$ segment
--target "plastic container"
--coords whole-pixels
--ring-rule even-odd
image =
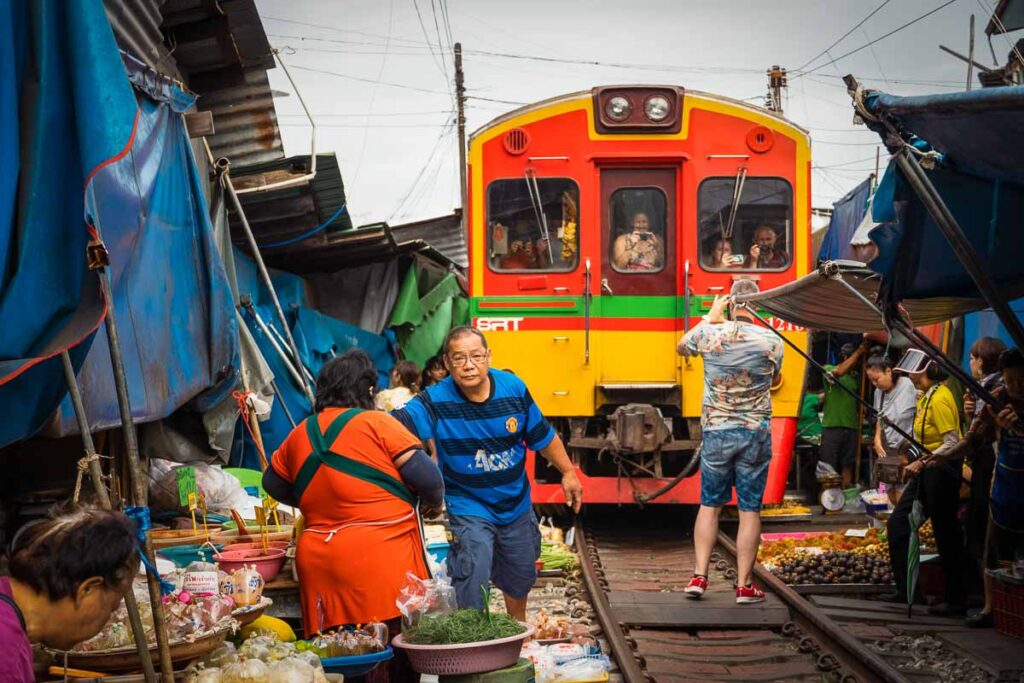
[[[528,623],[519,622],[526,629],[523,633],[505,638],[474,643],[447,645],[420,645],[404,643],[402,635],[397,635],[391,643],[395,647],[404,650],[414,671],[421,674],[444,676],[472,674],[506,668],[516,664],[524,641],[535,633],[534,627]]]
[[[214,556],[214,560],[219,564],[222,571],[230,573],[245,566],[253,565],[265,582],[273,581],[285,563],[285,551],[281,549],[270,549],[265,551],[261,549],[252,549],[248,550],[226,550]]]
[[[446,562],[449,554],[450,544],[446,542],[440,543],[429,543],[426,548],[428,553],[433,557],[435,563],[440,564]]]
[[[262,550],[264,546],[261,542],[241,542],[237,543],[233,543],[223,546],[222,551],[251,550],[255,549]],[[276,549],[287,550],[292,544],[288,541],[268,541],[268,549]]]
[[[1024,640],[1024,579],[1014,577],[1006,570],[988,571],[992,578],[994,602],[993,612],[996,631],[1007,636]]]
[[[187,545],[185,546],[174,546],[161,549],[157,551],[157,555],[171,561],[177,568],[183,568],[196,561],[213,562],[213,556],[217,553],[221,551],[221,546],[199,545]]]
[[[342,674],[347,678],[354,678],[364,676],[373,670],[380,664],[393,658],[394,654],[393,649],[389,646],[380,652],[369,654],[344,657],[321,658],[321,662],[325,672]]]
[[[245,526],[249,537],[244,540],[240,541],[238,529],[232,523],[231,528],[225,529],[222,525],[222,531],[214,534],[211,540],[216,544],[227,545],[239,542],[258,542],[261,529],[257,526]],[[276,530],[276,526],[271,523],[268,533],[268,541],[286,541],[291,542],[294,530],[294,526],[282,524],[279,531]]]

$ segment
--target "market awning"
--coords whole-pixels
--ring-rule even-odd
[[[1024,289],[1024,244],[1020,226],[1024,224],[1024,95],[1022,85],[939,95],[902,97],[871,91],[863,94],[864,115],[894,153],[913,155],[964,234],[994,285],[1008,301]],[[872,217],[876,224],[867,233],[878,248],[878,256],[868,265],[883,276],[879,295],[888,311],[901,301],[937,297],[981,299],[981,293],[925,204],[894,160],[889,166],[872,201]]]
[[[794,282],[753,295],[736,297],[738,302],[754,304],[781,319],[811,329],[834,332],[857,333],[880,331],[885,328],[878,312],[845,286],[850,285],[871,302],[876,301],[881,277],[862,264],[844,263],[826,263],[818,270]],[[943,322],[963,314],[987,308],[983,299],[952,298],[905,299],[902,307],[915,327]]]

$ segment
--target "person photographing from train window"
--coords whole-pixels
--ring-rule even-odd
[[[525,468],[527,447],[543,455],[561,474],[566,504],[578,513],[582,502],[582,487],[559,436],[544,417],[522,380],[510,373],[490,368],[491,357],[484,334],[474,328],[462,326],[450,330],[442,346],[450,376],[423,391],[393,415],[424,442],[431,440],[446,486],[446,501],[453,541],[448,560],[459,608],[482,608],[484,590],[493,582],[503,592],[508,613],[519,621],[525,620],[527,596],[536,579],[536,561],[541,553],[539,524],[532,510],[530,487]]]
[[[695,570],[685,592],[688,597],[700,598],[708,588],[708,568],[712,551],[717,541],[719,515],[735,484],[739,513],[739,530],[737,538],[737,571],[736,602],[742,604],[763,602],[765,593],[750,581],[760,539],[760,512],[771,456],[771,388],[780,375],[783,358],[783,343],[769,330],[755,323],[754,315],[744,306],[733,306],[727,318],[724,311],[734,296],[758,293],[758,286],[748,279],[734,283],[730,296],[716,299],[704,321],[685,334],[676,349],[683,356],[701,356],[704,363],[704,388],[702,412],[701,475],[701,503],[694,529]]]
[[[777,269],[786,267],[790,259],[785,251],[777,247],[778,236],[774,228],[768,225],[761,225],[755,230],[753,242],[750,248],[747,263],[747,268],[769,269]]]
[[[617,270],[626,271],[658,271],[664,266],[665,252],[664,243],[657,234],[653,232],[649,215],[644,212],[638,212],[632,215],[631,224],[631,230],[617,237],[613,245],[613,252],[612,256],[613,264]]]

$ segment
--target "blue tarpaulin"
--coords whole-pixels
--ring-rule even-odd
[[[95,274],[85,266],[90,222],[101,235],[110,256],[114,309],[119,324],[133,414],[139,422],[161,419],[191,400],[198,411],[223,399],[237,382],[237,329],[226,278],[214,244],[202,187],[180,111],[192,101],[191,96],[177,89],[140,93],[133,89],[100,1],[18,0],[0,4],[0,35],[13,35],[13,42],[0,39],[0,69],[8,70],[0,80],[1,135],[9,136],[10,103],[22,102],[13,145],[0,144],[0,258],[4,268],[0,291],[0,403],[5,407],[0,446],[33,435],[54,411],[67,391],[58,354],[68,347],[77,366],[91,428],[100,429],[120,424],[102,318],[105,310]],[[66,434],[78,431],[69,405],[65,405],[46,433]],[[13,185],[18,200],[14,212],[2,213]],[[12,79],[7,58],[13,52],[27,57],[16,61]]]
[[[1020,229],[1024,218],[1024,87],[1014,86],[919,97],[898,97],[881,93],[868,93],[864,101],[871,114],[889,121],[920,153],[937,152],[934,168],[924,170],[1007,300],[1024,295],[1024,243]],[[880,295],[889,308],[906,298],[955,297],[978,299],[978,309],[985,306],[980,294],[926,209],[892,161],[884,175],[873,202],[873,219],[881,224],[868,234],[879,247],[879,256],[869,265],[883,276]],[[869,125],[887,138],[883,124],[869,121]]]
[[[868,178],[834,204],[829,226],[822,243],[818,257],[821,261],[855,260],[855,255],[850,243],[866,213],[873,179]]]

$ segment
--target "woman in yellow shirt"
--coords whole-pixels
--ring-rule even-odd
[[[907,574],[907,558],[910,530],[908,517],[915,498],[923,503],[925,515],[931,520],[945,580],[945,602],[928,608],[931,614],[952,616],[965,614],[967,558],[963,533],[957,514],[961,481],[962,459],[948,460],[941,457],[956,445],[960,438],[960,418],[958,406],[952,393],[944,383],[948,376],[938,365],[919,351],[910,350],[895,368],[907,374],[921,394],[917,402],[913,437],[928,450],[929,454],[921,454],[904,469],[911,479],[887,525],[890,555],[897,586],[896,600],[906,600]]]

